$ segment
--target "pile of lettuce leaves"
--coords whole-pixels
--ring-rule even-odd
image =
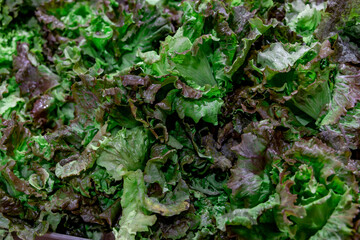
[[[0,239],[11,240],[15,235],[25,240],[30,240],[49,232],[53,232],[91,239],[135,240],[140,239],[253,239],[339,240],[360,238],[359,193],[360,167],[360,0],[231,0],[176,1],[172,0],[0,0]]]

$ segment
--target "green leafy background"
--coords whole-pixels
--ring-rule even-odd
[[[11,240],[15,232],[21,239],[31,240],[48,232],[54,232],[92,239],[101,239],[103,234],[113,235],[116,240],[147,239],[299,239],[356,239],[360,237],[359,205],[360,153],[360,0],[337,1],[213,0],[198,1],[146,0],[117,1],[113,0],[71,1],[65,0],[0,0],[0,239]]]

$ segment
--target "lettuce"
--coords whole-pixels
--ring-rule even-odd
[[[0,0],[0,239],[33,239],[51,232],[90,239],[134,240],[139,239],[244,239],[254,240],[358,239],[360,235],[359,221],[360,139],[360,89],[359,0],[338,1],[208,0],[203,1],[177,0],[86,1],[50,0]]]

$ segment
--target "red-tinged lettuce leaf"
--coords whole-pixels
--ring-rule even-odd
[[[333,148],[337,150],[345,151],[349,149],[357,149],[360,140],[359,138],[360,124],[359,126],[360,109],[360,105],[358,102],[353,109],[347,111],[346,115],[339,119],[338,123],[331,125],[322,127],[322,131],[319,135],[326,143]]]
[[[359,91],[360,79],[360,73],[353,75],[342,75],[340,72],[335,78],[335,82],[332,97],[329,108],[329,111],[321,121],[320,125],[331,125],[335,124],[339,121],[340,117],[346,114],[347,110],[353,108],[360,99]]]
[[[0,204],[1,202],[0,212],[9,216],[16,216],[20,214],[23,210],[23,206],[21,205],[20,201],[10,196],[4,191],[1,188],[0,193]]]
[[[293,238],[297,231],[291,231],[291,225],[293,224],[288,218],[289,216],[293,216],[297,217],[301,219],[307,214],[303,206],[299,206],[295,205],[298,197],[297,195],[290,192],[290,188],[295,182],[288,180],[284,182],[280,182],[277,186],[276,191],[280,196],[280,202],[278,211],[275,217],[278,229]],[[280,178],[280,181],[284,180]]]
[[[161,188],[161,194],[167,193],[171,189],[171,185],[175,185],[177,181],[178,181],[180,177],[178,172],[179,168],[177,164],[177,157],[175,149],[169,150],[166,146],[162,145],[153,145],[151,149],[150,158],[146,163],[144,171],[144,179],[146,183],[153,184],[158,184]],[[167,172],[164,167],[168,161],[171,163],[171,168],[169,168]]]
[[[67,210],[70,211],[78,209],[80,206],[81,199],[81,195],[75,192],[73,189],[67,187],[57,190],[52,196],[52,197],[49,202],[45,205],[45,209],[49,211],[63,210]]]
[[[355,64],[355,65],[360,63],[360,59],[359,46],[355,44],[357,43],[350,42],[348,38],[346,37],[342,37],[338,36],[334,45],[335,45],[335,59],[340,63],[346,63]]]
[[[179,80],[177,81],[176,82],[176,87],[177,89],[181,89],[181,94],[186,98],[196,99],[200,99],[202,97],[204,93],[203,91],[192,88]]]
[[[104,109],[101,109],[101,105],[103,102],[102,94],[102,90],[109,86],[106,81],[101,80],[94,81],[90,75],[82,76],[82,82],[75,83],[72,87],[73,96],[76,104],[75,109],[75,114],[76,118],[78,118],[81,123],[86,124],[90,124],[91,121],[94,120],[101,122],[103,114]]]
[[[272,161],[281,157],[281,153],[289,147],[287,142],[283,141],[283,133],[276,129],[276,125],[264,120],[264,121],[252,124],[245,128],[241,138],[241,143],[232,147],[232,150],[238,154],[238,158],[236,166],[231,169],[231,176],[227,184],[227,186],[232,190],[234,205],[241,202],[240,206],[248,207],[252,207],[267,199],[272,190],[269,174],[269,167]]]
[[[332,1],[328,1],[326,5],[326,10],[321,19],[320,25],[316,31],[316,36],[322,40],[332,36],[339,32],[343,32],[348,33],[349,30],[353,29],[355,34],[359,22],[358,19],[360,13],[358,8],[359,2],[358,0],[352,0],[345,2]]]
[[[330,148],[318,140],[316,139],[311,139],[313,140],[300,142],[295,143],[293,147],[286,152],[286,156],[290,158],[307,164],[314,169],[314,173],[318,180],[322,183],[330,186],[331,187],[336,187],[336,192],[343,193],[347,190],[346,187],[354,188],[355,184],[354,177],[344,166],[347,160],[346,155],[339,155],[335,150]],[[334,175],[336,172],[336,176]]]
[[[6,190],[9,194],[9,195],[14,197],[18,197],[22,195],[41,197],[41,195],[32,188],[29,182],[18,177],[14,172],[14,167],[16,166],[16,162],[14,160],[10,160],[6,165],[0,167],[1,176],[2,176],[1,182],[6,186]]]
[[[357,162],[360,139],[358,82],[359,68],[359,0],[316,2],[299,0],[291,1],[254,0],[244,1],[189,1],[167,0],[101,1],[35,0],[0,0],[0,238],[10,238],[12,233],[29,240],[48,231],[91,239],[105,238],[109,235],[117,240],[146,239],[274,239],[348,239],[357,238],[360,166]]]
[[[262,81],[266,90],[261,85],[257,86],[260,91],[269,91],[273,100],[282,103],[286,102],[287,106],[293,111],[297,119],[301,124],[306,125],[310,122],[317,120],[322,115],[325,110],[327,105],[330,101],[331,95],[331,77],[335,67],[334,65],[328,65],[324,68],[322,59],[324,59],[333,52],[328,50],[328,44],[320,45],[316,43],[310,47],[304,46],[287,44],[287,48],[296,58],[292,60],[279,60],[274,58],[275,53],[267,55],[271,61],[271,67],[274,63],[278,63],[280,69],[273,69],[266,67],[263,70],[263,77]],[[307,115],[299,114],[299,110]],[[282,47],[282,51],[288,52]],[[282,46],[280,43],[275,44]],[[258,59],[258,61],[263,58]]]
[[[96,160],[96,150],[100,145],[101,140],[103,139],[106,134],[107,125],[106,124],[100,128],[100,129],[88,144],[81,154],[72,158],[64,159],[57,164],[56,167],[55,173],[57,177],[62,178],[78,175],[82,172],[92,167]]]
[[[33,56],[29,55],[29,45],[25,43],[18,43],[17,48],[17,55],[14,59],[13,65],[15,70],[17,71],[16,76],[16,81],[20,86],[20,90],[22,95],[29,95],[30,98],[42,94],[49,89],[57,85],[59,81],[59,77],[53,73],[46,67],[42,65],[36,66],[36,61]],[[29,56],[32,56],[30,61]]]
[[[186,183],[181,179],[174,189],[170,192],[166,194],[164,198],[160,202],[157,198],[145,196],[145,200],[144,202],[147,210],[167,217],[177,215],[189,209],[190,205],[189,189]]]
[[[276,189],[279,193],[281,197],[281,207],[276,218],[277,225],[281,231],[289,233],[291,238],[300,239],[306,239],[322,235],[323,226],[327,224],[332,224],[332,217],[331,212],[335,213],[337,208],[342,208],[343,204],[347,204],[350,209],[357,209],[356,200],[357,183],[354,176],[345,166],[346,157],[331,149],[316,139],[295,143],[292,149],[288,150],[286,153],[287,164],[283,165],[283,169],[280,175],[280,182]],[[349,225],[349,221],[345,218],[337,224],[343,226]],[[351,231],[344,229],[344,231],[338,234],[349,237]],[[354,214],[348,218],[354,218],[357,210],[349,210]],[[343,197],[348,200],[344,203]]]
[[[231,75],[235,73],[244,63],[253,43],[263,34],[269,29],[277,25],[277,21],[275,19],[267,25],[260,19],[260,18],[256,17],[249,20],[250,26],[251,26],[251,30],[245,38],[241,39],[241,41],[239,45],[242,47],[238,54],[235,57],[233,62],[231,66],[227,66],[225,67],[225,71],[226,73]]]
[[[20,122],[19,118],[14,111],[10,120],[4,120],[1,125],[2,129],[1,128],[0,150],[6,151],[7,155],[12,156],[10,157],[18,158],[17,154],[18,155],[27,150],[26,141],[30,136],[29,129],[25,127],[23,122]]]
[[[45,159],[48,161],[50,161],[54,154],[49,143],[44,137],[44,136],[39,135],[41,136],[33,136],[28,143],[28,145],[31,149],[33,154],[38,157]]]
[[[158,229],[155,235],[160,238],[173,239],[178,239],[185,238],[194,237],[194,232],[197,232],[197,228],[199,224],[199,217],[195,215],[195,209],[191,206],[189,210],[178,215],[170,217],[163,217],[159,216],[157,221],[159,224],[157,225]]]
[[[270,181],[269,177],[265,174],[255,174],[249,170],[242,166],[238,166],[237,168],[232,169],[231,173],[232,173],[231,177],[227,185],[232,191],[234,196],[233,197],[236,205],[236,201],[243,202],[242,204],[246,206],[255,206],[257,203],[262,202],[267,198],[270,193]]]
[[[0,26],[4,28],[5,28],[12,22],[16,22],[20,19],[22,15],[28,13],[29,9],[33,9],[36,7],[38,7],[45,2],[47,1],[45,0],[24,1],[22,0],[14,0],[16,1],[6,2],[8,1],[1,2],[0,15]]]
[[[113,104],[112,98],[105,99],[101,92],[106,88],[110,88],[112,84],[103,79],[95,79],[89,75],[81,75],[82,81],[74,84],[72,88],[75,104],[76,102],[75,113],[75,118],[69,125],[63,126],[57,131],[52,133],[47,136],[48,141],[53,145],[59,146],[62,150],[64,154],[59,153],[59,156],[54,156],[61,161],[57,164],[56,175],[62,178],[74,175],[76,175],[92,166],[96,160],[95,150],[99,147],[99,142],[107,133],[107,124],[104,124],[104,113],[105,106]],[[77,151],[81,151],[80,155]]]
[[[214,164],[210,167],[213,169],[221,169],[222,171],[226,171],[232,167],[232,164],[231,159],[227,158],[226,154],[222,153],[220,148],[219,147],[220,143],[216,142],[212,135],[209,132],[209,134],[203,137],[202,138],[202,144],[205,148],[205,155],[210,156],[211,156],[212,159]],[[225,131],[228,131],[226,130],[228,129],[224,130],[223,134],[226,135]],[[219,138],[224,137],[219,134]]]
[[[10,226],[9,232],[16,232],[18,237],[24,240],[30,240],[34,239],[38,236],[42,236],[42,235],[46,234],[49,229],[49,222],[45,220],[41,220],[39,221],[38,221],[32,226],[24,222],[10,225]]]

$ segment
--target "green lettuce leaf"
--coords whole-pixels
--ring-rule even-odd
[[[147,215],[144,206],[145,191],[145,187],[143,175],[140,169],[136,171],[130,172],[124,177],[124,190],[121,201],[122,212],[122,216],[119,223],[121,229],[117,230],[114,230],[115,240],[135,239],[137,233],[140,232],[148,231],[148,228],[154,224],[156,220],[156,215]]]
[[[334,90],[330,104],[329,111],[326,115],[322,120],[320,124],[323,125],[332,125],[338,122],[342,115],[346,114],[347,110],[353,108],[358,101],[360,100],[360,96],[358,94],[358,87],[356,83],[356,79],[360,76],[358,75],[342,75],[338,74],[335,78]]]
[[[183,98],[179,98],[175,100],[176,110],[180,118],[189,117],[193,119],[197,123],[201,119],[207,122],[213,123],[214,125],[218,125],[218,115],[220,111],[223,101],[218,99],[206,99],[194,100],[190,100]]]
[[[321,19],[321,13],[326,7],[326,2],[320,4],[314,3],[309,4],[301,0],[297,0],[290,3],[285,4],[286,12],[285,19],[287,24],[290,28],[292,30],[304,37],[309,37],[314,32],[316,28],[319,24]]]
[[[258,225],[258,220],[264,212],[268,211],[279,206],[279,195],[275,194],[275,195],[269,197],[268,201],[267,201],[256,206],[252,208],[246,208],[236,209],[229,213],[217,218],[217,227],[222,230],[224,231],[226,225],[232,226],[236,225],[240,225],[245,227],[250,228],[254,225]]]
[[[147,130],[142,127],[137,127],[130,129],[123,129],[117,132],[115,136],[106,138],[102,141],[97,152],[98,156],[96,161],[97,165],[101,166],[106,168],[111,177],[119,181],[127,171],[133,171],[144,168],[144,161],[146,160],[150,144],[151,139],[149,135]]]

